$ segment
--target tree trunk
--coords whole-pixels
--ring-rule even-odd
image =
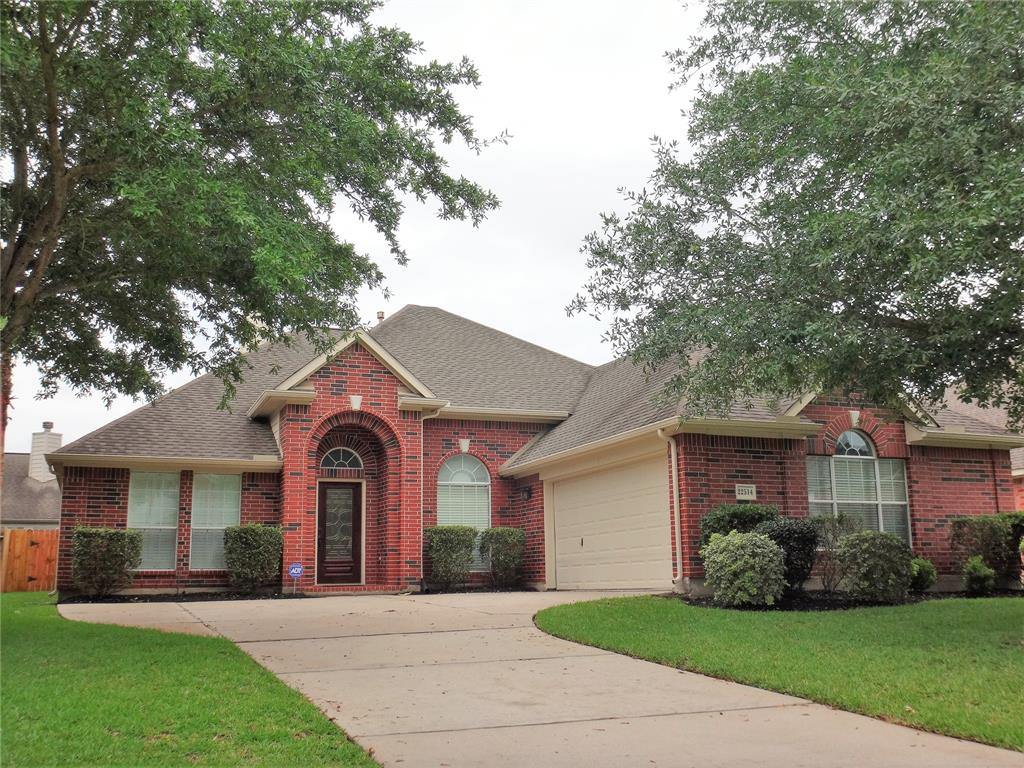
[[[0,350],[0,477],[2,477],[3,469],[3,458],[5,450],[5,441],[11,393],[12,377],[12,358],[8,347],[5,343]]]

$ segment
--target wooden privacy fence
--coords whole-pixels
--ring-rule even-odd
[[[55,588],[58,540],[59,529],[41,530],[5,528],[2,531],[2,559],[0,559],[0,591],[5,592],[30,591],[48,591]]]

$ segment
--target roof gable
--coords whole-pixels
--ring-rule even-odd
[[[323,366],[340,355],[353,344],[358,343],[372,355],[414,393],[425,398],[433,398],[435,394],[410,371],[396,359],[377,341],[364,331],[357,331],[340,339],[333,349],[328,353],[317,356],[304,365],[275,387],[278,390],[290,390],[298,387]]]

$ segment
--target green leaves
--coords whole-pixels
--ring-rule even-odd
[[[145,4],[110,2],[44,4],[3,0],[0,99],[4,161],[20,171],[3,189],[3,347],[42,367],[48,392],[61,380],[80,390],[155,395],[163,372],[183,366],[218,372],[229,386],[245,372],[238,350],[297,331],[325,345],[322,327],[356,325],[354,298],[360,287],[381,282],[381,271],[352,244],[339,240],[326,223],[335,205],[347,205],[377,228],[400,259],[405,258],[397,234],[406,195],[438,202],[441,216],[479,221],[498,204],[494,194],[449,171],[440,146],[458,140],[475,149],[484,146],[454,99],[453,88],[479,82],[471,62],[419,64],[420,45],[405,32],[371,24],[372,2],[305,2],[256,4],[223,0]],[[46,132],[46,92],[56,94],[61,167],[54,167],[53,142]],[[46,79],[39,19],[44,17],[54,55],[54,78]],[[53,180],[61,175],[68,181],[63,192]]]
[[[1012,418],[1024,418],[1024,180],[1020,160],[1024,136],[1023,13],[1012,3],[879,2],[842,4],[715,2],[708,10],[705,35],[669,57],[681,83],[697,88],[689,119],[690,158],[680,156],[674,145],[659,141],[649,190],[629,197],[629,214],[609,219],[585,243],[593,276],[572,308],[613,315],[611,339],[647,366],[675,364],[695,350],[710,349],[672,381],[670,396],[686,396],[690,411],[724,413],[730,405],[764,394],[779,398],[814,390],[860,391],[873,401],[894,404],[906,393],[926,401],[942,397],[949,385],[981,403],[1008,405]]]

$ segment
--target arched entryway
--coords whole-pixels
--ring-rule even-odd
[[[310,436],[309,466],[316,479],[316,584],[321,585],[342,585],[385,584],[392,580],[389,564],[389,539],[399,536],[397,517],[398,509],[388,502],[395,497],[392,487],[398,474],[399,455],[397,439],[388,425],[374,416],[357,412],[337,414],[325,420]]]

